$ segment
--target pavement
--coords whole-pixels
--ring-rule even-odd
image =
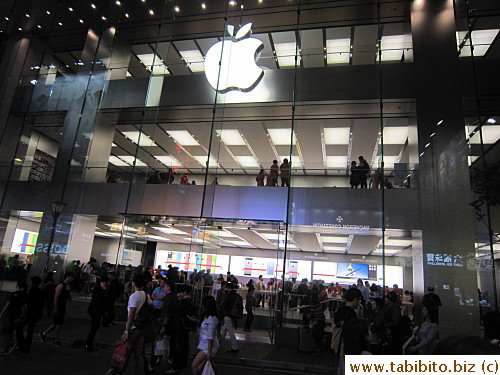
[[[84,342],[90,326],[90,320],[71,319],[67,320],[61,331],[61,341],[64,347],[56,347],[52,345],[53,340],[50,333],[46,344],[41,344],[39,336],[35,334],[32,352],[26,355],[15,351],[11,355],[0,357],[0,375],[15,375],[39,373],[46,373],[51,375],[66,374],[104,374],[109,366],[111,356],[115,343],[120,337],[124,329],[124,322],[118,322],[108,328],[101,327],[97,333],[94,346],[100,351],[92,353],[88,353],[83,350]],[[231,347],[228,339],[224,340],[215,359],[218,366],[218,375],[233,374],[244,375],[248,374],[271,375],[287,373],[336,374],[337,363],[332,353],[326,353],[321,357],[313,357],[308,353],[299,353],[295,347],[282,347],[270,343],[268,332],[257,330],[249,334],[238,330],[237,336],[240,352],[233,354],[226,352]],[[46,328],[52,321],[48,318],[42,318],[35,329],[36,333]],[[198,337],[196,333],[190,336],[191,354],[195,354]],[[165,368],[159,367],[155,373],[164,373]],[[189,374],[189,371],[179,373],[180,375]]]

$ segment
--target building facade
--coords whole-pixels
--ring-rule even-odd
[[[0,106],[0,195],[2,256],[18,255],[33,266],[31,272],[62,271],[68,262],[93,258],[115,264],[176,265],[185,270],[204,269],[217,274],[229,271],[242,278],[316,279],[348,285],[360,278],[379,285],[414,291],[416,308],[431,285],[443,300],[442,332],[480,333],[480,313],[498,307],[497,279],[500,225],[498,212],[499,138],[499,14],[495,1],[439,0],[320,1],[316,0],[162,1],[153,0],[27,1],[6,0],[0,6]],[[370,168],[363,170],[360,155]]]

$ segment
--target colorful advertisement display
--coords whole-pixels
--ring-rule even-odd
[[[322,280],[326,283],[333,283],[337,281],[337,263],[333,262],[329,262],[315,261],[313,267],[313,280]]]
[[[162,250],[157,252],[156,257],[155,266],[161,265],[160,266],[165,269],[166,269],[170,263],[173,266],[185,271],[191,271],[194,269],[199,270],[209,270],[213,274],[225,274],[229,267],[229,256],[227,255],[206,254],[169,251]]]
[[[345,263],[337,263],[337,278],[342,279],[369,279],[369,267],[367,264]]]
[[[38,233],[22,230],[17,228],[15,231],[14,237],[11,248],[11,252],[22,254],[34,254],[38,237]]]

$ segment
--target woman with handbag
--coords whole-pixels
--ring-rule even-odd
[[[213,366],[213,358],[217,353],[219,346],[219,340],[218,336],[219,330],[219,324],[216,301],[213,296],[207,296],[202,299],[203,315],[203,320],[200,327],[198,350],[200,350],[192,362],[192,374],[197,375],[201,374],[208,362]],[[189,318],[194,321],[198,320],[194,317]]]

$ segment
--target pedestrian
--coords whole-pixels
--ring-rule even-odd
[[[163,289],[165,296],[163,302],[163,306],[160,319],[161,327],[159,337],[166,336],[169,343],[170,351],[169,356],[172,363],[172,367],[165,374],[175,374],[179,371],[180,367],[178,360],[177,336],[180,323],[180,306],[178,298],[174,292],[175,284],[173,281],[168,279],[165,282]],[[153,356],[153,363],[157,364],[159,360],[156,356]]]
[[[48,272],[45,278],[43,285],[43,290],[46,302],[47,316],[51,317],[54,310],[54,307],[55,284],[53,277],[54,277],[54,272],[50,271],[52,272]]]
[[[359,156],[359,164],[357,168],[359,172],[360,189],[361,188],[367,188],[367,178],[370,172],[370,167],[368,163],[363,156]]]
[[[264,181],[266,176],[265,174],[265,170],[261,168],[257,176],[256,177],[257,186],[264,186]]]
[[[108,272],[108,276],[106,277],[109,281],[107,287],[107,304],[105,314],[103,318],[103,327],[106,327],[110,325],[116,320],[116,316],[114,310],[116,300],[120,298],[123,290],[123,286],[118,279],[115,272],[111,271],[112,272]],[[102,283],[102,277],[101,280]]]
[[[146,329],[143,327],[140,328],[135,326],[135,322],[139,314],[140,310],[145,303],[152,304],[151,300],[143,290],[146,281],[142,274],[136,274],[132,280],[132,286],[133,292],[130,296],[128,301],[127,310],[128,314],[124,332],[121,337],[121,341],[128,341],[131,345],[131,355],[133,355],[135,363],[135,368],[134,372],[136,375],[148,373],[146,365],[144,350],[144,338]],[[106,374],[110,375],[119,373],[114,368],[110,368]]]
[[[4,346],[0,349],[0,354],[10,354],[17,347],[23,348],[25,342],[23,330],[27,317],[27,309],[26,304],[27,302],[26,283],[21,280],[16,283],[15,292],[11,293],[0,314],[0,322],[2,322],[2,336],[4,336],[4,342],[0,343]],[[16,333],[16,339],[18,341],[9,348],[9,342],[15,329]]]
[[[435,323],[439,325],[439,308],[442,304],[442,303],[439,296],[434,291],[434,287],[429,285],[428,289],[428,293],[424,295],[423,300],[423,306],[427,307],[435,322]]]
[[[287,158],[283,158],[283,162],[280,166],[281,187],[285,187],[284,186],[290,187],[290,173],[291,163],[289,163]]]
[[[218,313],[215,299],[211,296],[207,296],[202,299],[203,315],[203,320],[201,324],[200,329],[198,349],[199,351],[193,361],[191,368],[193,375],[198,375],[202,372],[197,368],[206,360],[212,360],[217,353],[219,346],[219,341],[217,332],[219,331],[219,321],[217,317]],[[190,320],[196,321],[195,317]]]
[[[314,351],[313,356],[322,356],[325,324],[325,318],[323,306],[320,302],[319,294],[316,292],[312,292],[309,313],[309,326],[312,331],[312,335],[315,343],[315,347]]]
[[[108,282],[109,280],[107,276],[101,277],[99,282],[94,289],[92,294],[92,298],[87,311],[91,318],[91,326],[87,336],[85,347],[85,352],[93,352],[97,350],[93,346],[93,342],[96,334],[100,326],[109,304],[108,301],[110,297],[107,290],[108,288]]]
[[[351,171],[350,182],[351,188],[358,188],[360,182],[359,179],[359,172],[356,161],[352,161],[351,164],[350,173]]]
[[[270,168],[270,172],[271,182],[272,186],[277,186],[278,182],[279,170],[278,162],[277,160],[273,160],[273,163]]]
[[[235,353],[239,352],[239,348],[234,331],[234,326],[233,319],[237,319],[235,312],[235,306],[237,303],[238,296],[241,301],[241,297],[236,293],[236,285],[232,283],[228,283],[226,286],[226,292],[222,306],[223,313],[224,319],[224,324],[222,328],[221,336],[224,340],[227,332],[231,341],[231,349],[227,351],[230,353]]]
[[[41,282],[42,282],[41,278],[37,276],[32,276],[31,281],[32,285],[28,293],[27,302],[27,333],[24,345],[20,350],[24,353],[29,353],[33,339],[34,329],[37,322],[42,315],[43,308],[45,303],[45,296],[43,292],[40,288]]]
[[[71,301],[70,289],[70,285],[74,278],[74,274],[71,272],[67,272],[64,277],[64,280],[56,286],[55,290],[54,301],[54,310],[53,323],[45,330],[40,333],[41,342],[45,344],[47,334],[55,328],[56,335],[53,344],[55,346],[62,346],[60,339],[60,331],[65,319],[67,300]]]
[[[255,292],[255,288],[253,287],[249,287],[246,297],[245,309],[247,313],[247,317],[244,326],[244,331],[249,332],[251,332],[251,325],[253,321],[254,317],[254,308],[256,301]]]
[[[179,285],[177,289],[177,295],[179,299],[180,311],[180,327],[178,337],[178,354],[177,352],[179,368],[182,369],[187,367],[190,346],[189,343],[189,335],[196,330],[196,321],[197,309],[192,300],[191,295],[191,287],[188,285]]]
[[[399,298],[398,294],[392,290],[385,296],[384,315],[384,338],[386,347],[384,349],[384,354],[402,354],[402,343],[403,345],[400,329],[401,316],[400,307],[398,302]]]

